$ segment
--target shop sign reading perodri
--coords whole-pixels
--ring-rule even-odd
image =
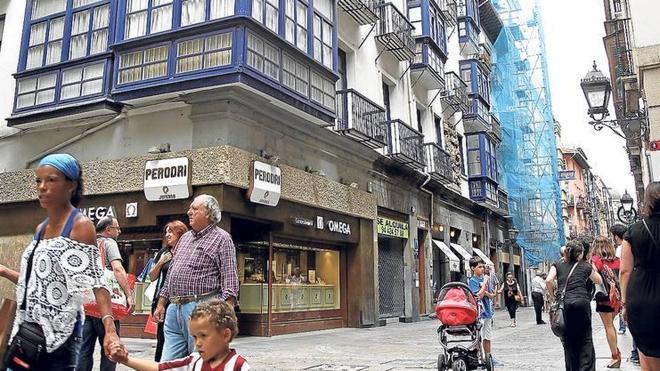
[[[377,217],[377,230],[378,234],[383,235],[394,237],[407,239],[409,235],[409,228],[408,223],[398,221],[382,217]]]
[[[248,196],[251,202],[269,206],[277,206],[280,198],[281,192],[282,175],[279,167],[258,161],[254,161],[252,165],[250,183],[248,190]]]
[[[190,160],[186,157],[147,161],[145,165],[144,180],[144,193],[147,200],[152,201],[158,201],[180,199],[187,199],[190,195]]]

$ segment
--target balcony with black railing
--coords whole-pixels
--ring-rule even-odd
[[[387,119],[386,110],[356,91],[352,89],[342,90],[337,92],[336,105],[337,118],[334,130],[354,140],[374,149],[382,148],[388,144],[387,127],[386,123]]]
[[[421,169],[425,166],[423,149],[422,144],[423,138],[423,134],[411,128],[400,119],[387,121],[388,135],[389,139],[387,155],[392,158],[414,169]]]
[[[412,32],[414,28],[406,16],[391,3],[384,3],[377,6],[379,19],[377,33],[375,38],[378,43],[400,61],[412,60],[415,55],[415,39]]]
[[[448,27],[455,27],[457,24],[457,5],[456,0],[438,0],[440,4],[442,11],[444,17]]]
[[[349,15],[360,25],[375,24],[378,20],[377,2],[373,0],[338,0],[337,6]]]
[[[508,214],[509,208],[508,198],[508,194],[503,190],[502,189],[498,189],[498,207],[504,211]]]
[[[459,111],[465,112],[469,110],[468,88],[467,84],[454,72],[445,72],[445,89],[440,94],[440,98],[443,104],[450,106],[456,111],[461,110]]]
[[[412,84],[414,86],[420,86],[426,90],[444,90],[445,81],[444,78],[444,64],[438,52],[432,44],[428,40],[422,39],[418,39],[416,46],[416,54],[414,62],[410,67]]]
[[[444,184],[448,184],[453,183],[454,179],[452,164],[450,156],[436,143],[425,143],[424,147],[426,158],[426,172],[430,174],[433,179]]]

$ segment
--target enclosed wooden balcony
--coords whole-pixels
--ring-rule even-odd
[[[440,93],[440,98],[443,104],[450,106],[456,111],[467,112],[469,108],[468,89],[467,85],[455,72],[445,72],[445,89]]]

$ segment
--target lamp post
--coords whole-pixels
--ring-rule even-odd
[[[512,226],[512,227],[508,229],[509,245],[509,256],[510,262],[509,269],[510,273],[515,271],[513,261],[513,247],[519,233],[519,230]]]
[[[609,115],[608,105],[611,94],[611,88],[610,79],[603,74],[597,67],[595,61],[591,69],[581,81],[580,85],[588,105],[589,106],[588,113],[592,120],[587,123],[592,125],[596,131],[600,131],[604,126],[610,129],[617,135],[628,140],[624,134],[617,130],[617,128],[626,129],[634,121],[639,122],[640,126],[640,137],[643,136],[647,128],[646,120],[640,120],[642,113],[637,113],[639,117],[635,117],[625,120],[605,120]]]
[[[634,202],[630,194],[626,190],[620,199],[621,206],[619,208],[617,212],[617,216],[619,220],[623,223],[627,225],[634,223],[637,218],[637,210],[633,206]]]

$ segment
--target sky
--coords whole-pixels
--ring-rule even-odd
[[[621,195],[625,189],[634,197],[634,183],[625,149],[625,141],[606,128],[596,131],[587,123],[590,119],[587,113],[587,104],[579,84],[581,79],[590,70],[594,60],[599,68],[605,75],[609,75],[603,40],[605,34],[603,22],[605,18],[602,0],[538,0],[541,4],[546,45],[546,50],[554,116],[562,127],[562,146],[580,146],[585,152],[594,173],[600,176],[608,186]]]

